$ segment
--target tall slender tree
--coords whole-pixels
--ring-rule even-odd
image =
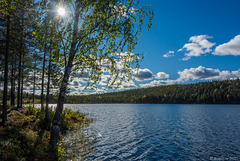
[[[22,68],[21,75],[21,82],[20,87],[21,85],[20,98],[20,107],[23,107],[23,95],[24,81],[24,72],[25,62],[23,61],[22,63],[22,67],[21,70]],[[23,60],[24,60],[25,56],[23,53]]]
[[[12,24],[11,20],[14,14],[15,8],[16,3],[10,0],[9,1],[5,0],[2,0],[0,3],[0,13],[1,25],[0,29],[3,31],[6,30],[4,31],[6,32],[1,32],[0,37],[1,35],[1,41],[3,42],[4,46],[1,45],[1,47],[3,47],[5,55],[4,54],[4,59],[5,60],[0,62],[2,63],[4,62],[4,81],[3,100],[3,110],[2,121],[3,123],[7,121],[7,109],[8,91],[8,81],[9,73],[8,75],[9,69],[9,61],[10,53],[11,35],[12,30],[11,28]]]
[[[48,70],[48,74],[47,87],[46,100],[45,115],[45,119],[48,123],[49,121],[49,114],[48,110],[49,102],[50,90],[51,74],[52,58],[52,34],[53,36],[52,32],[53,28],[52,30],[52,25],[50,29],[51,30],[50,33],[51,31],[50,37],[49,52],[49,57]]]
[[[45,74],[45,68],[47,49],[46,34],[45,34],[44,49],[43,61],[42,72],[42,76],[41,91],[41,110],[43,113],[44,109],[44,84],[45,80],[44,82]]]
[[[35,103],[35,95],[36,91],[35,93],[36,89],[36,85],[37,87],[36,82],[37,78],[38,80],[37,75],[37,70],[39,70],[39,68],[37,66],[37,62],[39,62],[38,59],[39,59],[37,54],[35,52],[33,55],[33,63],[34,61],[33,65],[33,69],[32,67],[33,72],[32,83],[33,89],[32,87],[33,93],[32,91],[33,95],[32,99],[33,105],[34,107]]]
[[[24,36],[23,38],[24,32],[24,15],[23,6],[19,5],[19,8],[18,8],[21,15],[21,24],[20,29],[21,27],[20,34],[21,34],[20,41],[19,56],[18,73],[18,86],[17,103],[17,108],[21,108],[22,106],[22,99],[21,92],[22,94],[21,90],[22,91],[21,85],[22,75],[23,68],[22,70],[22,59],[24,52]]]
[[[65,43],[69,44],[63,46],[69,46],[68,52],[65,56],[66,63],[64,71],[64,75],[61,84],[57,104],[57,106],[52,126],[49,147],[52,149],[56,149],[58,140],[59,138],[60,124],[66,92],[67,86],[71,73],[79,69],[83,74],[86,70],[90,72],[90,78],[95,83],[100,79],[103,72],[107,70],[112,75],[109,80],[111,86],[117,79],[125,80],[123,79],[131,77],[133,64],[138,68],[139,55],[129,53],[134,49],[134,47],[137,43],[138,37],[141,31],[142,26],[146,16],[151,15],[149,23],[147,27],[149,29],[151,25],[152,11],[148,6],[138,8],[139,1],[129,0],[81,0],[79,1],[74,1],[70,4],[69,0],[67,5],[73,6],[72,16],[66,25],[66,39]],[[120,60],[125,69],[120,71],[117,67],[117,64]]]
[[[15,55],[12,55],[12,60],[11,64],[12,62],[11,67],[11,106],[15,106],[15,78],[16,68],[16,64]]]
[[[4,79],[4,83],[3,100],[3,116],[2,121],[4,124],[7,120],[7,100],[8,84],[8,71],[9,57],[9,53],[10,37],[10,16],[8,12],[7,17],[7,30],[6,41],[5,62]],[[8,5],[10,5],[9,3]]]

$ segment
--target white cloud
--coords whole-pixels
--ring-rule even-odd
[[[87,83],[89,81],[90,73],[86,71],[82,73],[80,72],[79,72],[74,75],[74,79],[77,78],[79,79],[76,79],[80,82]]]
[[[87,92],[83,92],[80,90],[75,90],[71,91],[67,94],[71,96],[78,95],[89,95],[91,93]]]
[[[220,71],[217,69],[207,68],[200,66],[197,68],[184,69],[183,71],[179,71],[178,73],[180,77],[179,77],[178,81],[187,81],[191,79],[192,80],[201,79],[205,79],[214,77],[219,76]]]
[[[169,74],[167,74],[163,72],[158,72],[156,77],[154,78],[157,79],[162,79],[169,78]]]
[[[134,75],[137,81],[141,81],[152,80],[154,77],[153,73],[148,69],[147,68],[143,69],[139,69],[137,74],[136,70]]]
[[[79,82],[75,81],[73,81],[73,86],[76,87],[81,86],[81,84]]]
[[[78,89],[82,86],[80,82],[80,79],[75,77],[74,77],[72,81],[69,81],[68,88],[73,89]]]
[[[82,72],[84,73],[79,72],[75,74],[74,77],[83,78],[89,78],[90,75],[89,72]],[[82,74],[82,75],[81,76],[81,74]]]
[[[224,71],[220,72],[219,78],[217,79],[235,79],[240,78],[240,69],[237,71],[231,71],[233,72],[228,71]]]
[[[96,89],[96,92],[90,93],[93,94],[102,94],[108,92],[104,89]]]
[[[238,35],[236,36],[228,42],[223,44],[216,47],[215,52],[211,53],[214,55],[230,55],[239,56],[240,54],[240,35]]]
[[[226,71],[228,70],[221,71],[218,69],[208,68],[201,66],[197,67],[199,68],[195,68],[185,69],[182,71],[178,71],[179,76],[180,77],[175,80],[170,80],[172,79],[164,80],[154,80],[149,83],[142,84],[138,84],[141,86],[139,87],[145,88],[157,86],[171,85],[179,83],[189,82],[191,80],[216,80],[235,79],[240,78],[240,69],[236,71]],[[162,72],[159,72],[158,75],[160,78],[165,76],[165,78],[169,78],[169,75]]]
[[[138,84],[143,88],[145,88],[157,86],[170,85],[174,84],[175,82],[175,80],[153,80],[152,82],[144,84]]]
[[[115,13],[116,12],[119,18],[122,17],[130,17],[127,15],[134,14],[136,13],[136,10],[132,7],[128,9],[127,8],[126,6],[122,5],[117,5],[119,6],[114,6],[113,13]]]
[[[133,81],[134,80],[126,81],[121,82],[121,85],[119,79],[118,81],[116,81],[112,87],[116,89],[122,90],[126,89],[130,89],[138,87],[137,86]]]
[[[99,80],[98,85],[105,86],[107,86],[107,82],[110,77],[110,75],[106,75],[102,74],[101,77],[100,82]]]
[[[231,71],[233,72],[227,71],[221,71],[218,69],[206,68],[202,66],[200,66],[197,68],[184,69],[183,71],[179,71],[178,73],[180,77],[175,81],[180,82],[185,82],[191,80],[208,80],[217,79],[221,80],[226,79],[235,79],[240,77],[240,70],[236,71]]]
[[[174,55],[175,51],[169,51],[169,52],[163,55],[163,57],[167,58],[175,56]]]
[[[207,40],[208,39],[213,38],[207,35],[200,35],[198,36],[194,36],[189,39],[189,41],[190,43],[185,44],[182,48],[178,50],[178,52],[185,51],[185,57],[181,60],[187,61],[185,60],[189,60],[192,56],[198,57],[204,54],[212,52],[212,49],[211,49],[215,44],[216,43],[212,43]]]

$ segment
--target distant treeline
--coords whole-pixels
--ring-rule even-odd
[[[240,104],[240,79],[235,80],[228,80],[208,82],[203,82],[194,84],[178,85],[163,86],[147,88],[130,90],[126,91],[102,94],[91,95],[83,96],[67,96],[66,103],[84,103],[88,104],[93,103],[152,103],[175,104]]]

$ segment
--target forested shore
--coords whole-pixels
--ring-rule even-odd
[[[136,89],[110,93],[87,95],[66,95],[66,104],[94,104],[101,103],[99,104],[124,103],[147,103],[180,104],[240,104],[240,79],[235,80],[228,80],[208,82],[202,82],[194,84],[175,85],[165,86],[161,86],[148,88]],[[26,104],[32,104],[33,98],[33,94],[23,93],[23,102]],[[57,95],[52,95],[52,93],[49,97],[49,103],[56,104],[57,100]],[[35,100],[34,98],[36,104],[40,103],[41,97],[40,95],[35,95]],[[1,91],[0,95],[2,95]]]
[[[208,82],[202,82],[194,84],[178,85],[163,86],[147,88],[130,90],[119,92],[100,94],[84,96],[66,96],[66,103],[87,103],[85,104],[92,103],[152,103],[175,104],[240,104],[240,79],[235,80],[228,80]]]

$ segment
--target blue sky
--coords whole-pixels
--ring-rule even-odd
[[[145,31],[141,37],[138,46],[136,47],[136,51],[144,54],[145,58],[141,64],[141,68],[148,68],[154,75],[160,71],[169,74],[171,79],[177,79],[179,76],[177,72],[185,69],[196,68],[200,66],[208,68],[219,69],[220,71],[224,70],[233,71],[240,69],[239,60],[240,60],[240,56],[236,56],[231,55],[225,56],[212,55],[217,46],[227,43],[235,37],[240,34],[240,20],[239,22],[240,12],[239,8],[240,4],[240,1],[234,0],[203,0],[199,1],[193,0],[170,0],[166,1],[152,0],[150,1],[146,1],[145,4],[152,4],[154,11],[154,18],[152,27],[149,31]],[[183,61],[185,52],[176,52],[189,42],[189,39],[194,36],[203,35],[209,36],[206,40],[216,44],[211,48],[212,52],[208,52],[199,56],[192,56],[188,61]],[[174,51],[175,53],[173,57],[165,58],[162,56],[170,51]],[[238,54],[240,55],[240,50]]]
[[[140,37],[138,44],[132,54],[140,53],[144,55],[144,59],[140,64],[139,75],[133,75],[133,79],[128,82],[124,82],[119,86],[117,90],[125,90],[165,85],[194,83],[204,81],[231,79],[240,78],[240,8],[240,0],[141,0],[141,5],[151,5],[154,11],[154,16],[151,29],[148,31],[145,29]],[[74,95],[96,93],[113,92],[105,87],[108,79],[110,74],[105,74],[99,84],[92,90],[83,90],[89,78],[89,73],[85,73],[79,80],[76,75],[69,83],[70,94]],[[40,92],[40,88],[36,90]]]
[[[140,36],[140,40],[133,53],[139,53],[144,54],[144,58],[140,65],[139,75],[129,82],[125,82],[120,88],[122,90],[162,85],[194,83],[202,81],[230,79],[235,79],[240,76],[240,23],[239,19],[240,15],[240,9],[239,11],[240,1],[238,0],[152,0],[146,1],[142,0],[142,4],[148,5],[152,5],[154,12],[153,24],[150,31],[144,30],[142,35]],[[99,89],[94,92],[103,92],[104,86],[98,86]],[[75,87],[81,84],[81,81],[77,83],[75,81]],[[73,93],[77,94],[81,90],[77,89]],[[74,87],[74,83],[72,81],[72,87]]]

